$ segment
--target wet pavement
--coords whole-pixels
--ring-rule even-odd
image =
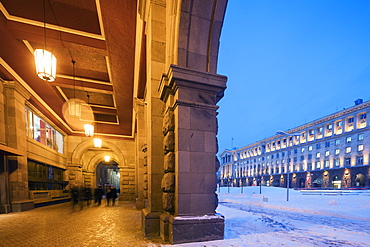
[[[106,206],[104,201],[101,206],[84,206],[83,209],[77,208],[72,209],[71,203],[69,202],[55,205],[37,208],[33,210],[22,212],[15,212],[7,214],[0,214],[0,246],[159,246],[163,243],[161,239],[148,239],[144,238],[141,227],[141,211],[136,209],[134,203],[123,202],[119,202],[114,206]]]

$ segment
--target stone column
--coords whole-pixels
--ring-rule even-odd
[[[165,158],[164,171],[162,182],[163,198],[163,208],[166,212],[161,217],[161,238],[168,236],[169,241],[173,244],[189,242],[224,239],[224,217],[214,212],[218,203],[216,192],[217,179],[215,174],[219,165],[216,155],[218,149],[216,136],[217,132],[216,104],[223,95],[226,85],[226,77],[210,73],[197,71],[177,66],[171,65],[168,74],[163,76],[160,87],[161,98],[166,104],[166,111],[163,129],[165,148]],[[173,116],[173,125],[171,122]]]
[[[146,177],[146,181],[144,181],[144,174],[147,174],[146,167],[147,169],[146,156],[147,146],[145,143],[145,130],[144,107],[144,101],[136,98],[134,102],[135,104],[136,123],[137,127],[136,142],[136,173],[135,179],[136,183],[135,190],[136,197],[135,199],[136,205],[136,209],[140,210],[146,207],[146,200],[144,196],[144,190],[148,188],[147,183],[147,175]]]
[[[8,146],[16,149],[26,154],[27,152],[27,144],[25,124],[25,101],[31,96],[21,85],[14,81],[6,81],[4,83],[5,101],[4,114],[6,137]],[[29,199],[27,157],[25,156],[20,156],[16,157],[14,156],[8,158],[8,162],[10,186],[10,196],[12,211],[18,212],[33,209],[34,207],[33,201]]]

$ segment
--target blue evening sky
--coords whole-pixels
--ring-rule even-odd
[[[285,131],[343,109],[353,106],[356,99],[361,98],[365,101],[370,100],[370,0],[229,0],[222,30],[217,73],[228,77],[227,87],[224,98],[217,104],[221,107],[218,111],[219,130],[218,134],[219,152],[234,147],[241,147],[274,135],[277,130]]]

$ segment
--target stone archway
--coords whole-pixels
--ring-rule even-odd
[[[119,184],[120,192],[119,200],[131,201],[134,200],[135,194],[135,167],[127,164],[127,162],[122,149],[118,148],[118,145],[105,139],[101,148],[95,148],[92,139],[89,139],[78,144],[73,151],[69,165],[69,176],[70,184],[77,184],[95,187],[96,185],[96,170],[98,165],[102,162],[104,162],[104,156],[108,154],[111,158],[111,162],[114,162],[118,168],[120,173],[120,180]]]

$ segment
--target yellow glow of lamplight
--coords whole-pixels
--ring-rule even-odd
[[[94,135],[94,126],[90,124],[85,124],[84,126],[85,134],[86,136],[90,137]]]
[[[50,52],[44,49],[36,49],[34,52],[35,61],[36,67],[36,72],[39,77],[40,78],[46,81],[51,82],[55,81],[56,75],[56,57]]]
[[[111,157],[109,156],[104,156],[104,158],[105,162],[109,162]]]

